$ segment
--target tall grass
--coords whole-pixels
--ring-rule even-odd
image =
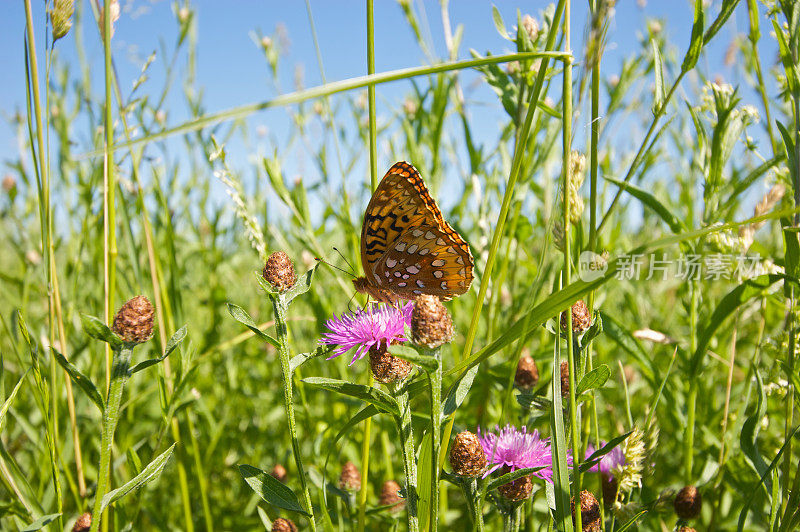
[[[663,530],[686,524],[705,530],[758,529],[793,530],[800,521],[796,407],[800,197],[800,98],[798,2],[693,2],[690,42],[669,43],[664,20],[646,19],[637,48],[623,52],[621,66],[606,57],[616,29],[612,5],[604,0],[586,4],[564,0],[511,22],[485,6],[506,47],[485,53],[461,49],[470,37],[451,21],[447,1],[440,3],[446,52],[439,58],[423,4],[402,1],[398,9],[429,64],[376,73],[375,44],[382,36],[371,0],[365,4],[365,75],[328,83],[311,2],[306,5],[323,83],[208,112],[194,75],[198,38],[197,13],[189,4],[176,4],[174,43],[151,58],[130,90],[116,77],[112,6],[78,3],[70,32],[57,42],[38,33],[43,12],[25,1],[26,79],[10,81],[26,92],[27,108],[11,118],[21,149],[8,162],[0,204],[1,245],[0,485],[3,529],[68,529],[81,514],[94,507],[94,529],[271,529],[277,517],[292,518],[302,529],[347,530],[425,529],[586,530],[571,504],[586,489],[599,498],[603,530]],[[363,360],[352,365],[317,345],[326,320],[366,302],[352,294],[349,274],[313,260],[359,262],[361,215],[384,169],[402,158],[417,166],[452,226],[469,242],[475,261],[475,287],[446,305],[456,328],[454,341],[434,350],[397,349],[397,354],[420,365],[404,385],[377,385]],[[455,475],[447,458],[452,438],[461,431],[492,430],[495,424],[535,429],[551,440],[553,484],[533,477],[533,494],[523,502],[509,502],[495,488],[533,471],[466,480]],[[145,293],[155,306],[158,338],[137,347],[125,379],[112,386],[120,343],[108,328],[122,302]],[[286,251],[302,275],[289,296],[256,290],[265,253]],[[614,471],[621,490],[603,507],[602,481],[585,449],[602,448],[622,450],[630,466]],[[732,256],[724,275],[646,276],[663,257],[696,257],[706,267]],[[293,121],[286,138],[260,137],[250,126],[273,109],[286,109]],[[697,485],[703,498],[701,513],[690,520],[675,516],[676,491]],[[257,38],[272,77],[286,67],[279,37]],[[541,380],[530,390],[514,385],[517,363],[525,354],[535,358]],[[378,494],[387,479],[404,486],[404,512],[379,505]],[[586,299],[594,325],[587,331],[574,331],[569,310],[577,299]],[[357,494],[338,485],[341,463],[357,463],[363,478]],[[103,43],[103,94],[96,92],[101,70],[88,62],[83,37]],[[191,116],[177,123],[164,102],[181,89]],[[383,84],[401,81],[406,91],[403,103],[382,99]],[[639,254],[644,274],[623,280],[616,275]],[[472,118],[487,97],[496,122]],[[168,69],[162,87],[146,76],[158,64]],[[586,278],[585,251],[605,270]],[[231,146],[255,146],[257,156],[240,160]],[[753,271],[736,270],[737,260],[753,256]],[[575,12],[586,12],[586,28],[574,28]],[[713,63],[722,50],[735,60],[727,66]],[[278,463],[288,472],[281,482],[269,474]],[[75,46],[76,64],[57,52]],[[295,153],[303,153],[311,164],[294,164]]]

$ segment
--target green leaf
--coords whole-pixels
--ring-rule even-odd
[[[473,383],[474,378],[477,373],[479,366],[477,365],[470,369],[460,378],[450,386],[442,405],[442,422],[450,416],[454,414],[457,409],[463,402]]]
[[[768,467],[759,451],[757,441],[761,421],[766,413],[767,405],[767,399],[762,380],[758,371],[753,365],[752,370],[755,376],[756,382],[756,407],[743,424],[740,436],[740,447],[743,453],[748,459],[764,483],[767,493],[772,492],[772,483],[770,478],[766,478]]]
[[[645,206],[653,210],[668,226],[673,233],[678,234],[686,231],[686,227],[681,219],[670,211],[662,202],[649,192],[629,183],[606,176],[605,179],[622,188],[632,196],[638,200]]]
[[[242,464],[238,466],[241,475],[253,491],[260,496],[263,500],[272,505],[285,510],[295,512],[310,517],[310,515],[301,505],[297,497],[291,489],[264,471],[252,466],[246,464]]]
[[[606,364],[602,364],[584,375],[576,389],[576,396],[577,396],[591,389],[600,388],[602,387],[611,375],[611,371]]]
[[[787,129],[780,121],[776,120],[776,124],[778,128],[784,143],[784,148],[787,159],[787,164],[790,171],[790,175],[797,175],[798,167],[798,161],[796,160],[794,142],[791,134]]]
[[[704,19],[703,6],[703,0],[695,0],[694,19],[689,47],[683,61],[681,68],[682,72],[687,72],[694,68],[699,58],[703,44]]]
[[[304,275],[300,277],[293,287],[290,288],[284,295],[287,305],[296,297],[306,292],[310,289],[313,279],[315,273],[319,263],[316,263],[312,268],[307,271]]]
[[[608,442],[602,447],[594,452],[581,463],[580,470],[581,473],[585,473],[595,465],[607,454],[622,443],[633,431],[630,431],[614,438]]]
[[[149,464],[137,475],[122,486],[107,493],[103,498],[101,504],[101,511],[114,502],[125,496],[132,491],[153,480],[157,479],[163,470],[173,451],[176,443],[173,443],[169,448],[156,458]]]
[[[419,446],[417,464],[417,494],[418,496],[417,507],[419,519],[420,530],[428,530],[430,506],[430,502],[432,497],[431,490],[431,471],[432,453],[431,432],[428,430],[422,438]]]
[[[721,299],[718,305],[701,330],[698,339],[698,346],[692,356],[689,368],[689,373],[693,378],[698,374],[709,342],[717,330],[727,318],[743,304],[755,297],[763,295],[768,288],[777,282],[786,279],[785,275],[770,274],[747,280],[732,290]]]
[[[647,512],[647,510],[641,510],[629,519],[621,526],[615,532],[623,532],[629,529],[637,522],[639,518]]]
[[[276,340],[259,329],[251,317],[240,307],[231,303],[227,303],[228,310],[231,316],[238,321],[243,324],[259,337],[269,343],[276,348],[280,346]]]
[[[88,397],[99,408],[101,413],[104,412],[105,405],[101,395],[96,386],[90,378],[85,375],[59,352],[54,348],[50,348],[60,366],[65,370],[72,380]]]
[[[81,320],[84,331],[90,336],[96,339],[107,343],[114,349],[120,349],[123,344],[123,340],[117,335],[102,321],[96,317],[83,314],[81,314]]]
[[[381,410],[387,413],[394,415],[399,416],[399,408],[395,399],[386,393],[376,388],[364,385],[355,384],[340,380],[317,377],[309,377],[302,380],[302,382],[313,387],[319,388],[356,398],[374,405]]]
[[[707,44],[716,34],[722,27],[732,14],[739,2],[739,0],[723,0],[722,6],[719,14],[706,31],[703,40],[703,45]]]
[[[361,422],[381,412],[372,404],[368,404],[355,414],[335,436],[331,444],[331,451],[333,447],[339,440],[342,436],[350,432],[352,428]]]
[[[6,399],[3,404],[0,408],[0,433],[2,433],[2,429],[5,417],[11,405],[25,378],[30,370],[30,367],[20,378],[12,391]]]
[[[663,61],[657,42],[651,38],[651,42],[653,53],[655,80],[655,91],[652,109],[654,115],[657,115],[665,101],[666,96],[663,79]]]
[[[439,361],[432,356],[421,354],[413,347],[401,344],[392,346],[390,354],[408,361],[421,367],[428,372],[432,372],[437,370],[439,366]]]
[[[505,474],[497,478],[491,480],[486,490],[490,491],[515,480],[532,474],[543,469],[546,466],[538,466],[540,467],[522,468]]]
[[[132,375],[164,360],[173,352],[184,339],[187,333],[187,326],[185,325],[174,333],[167,343],[165,351],[163,355],[159,357],[148,359],[137,364],[130,369],[129,374]]]
[[[309,360],[325,355],[333,351],[337,347],[333,345],[324,345],[316,348],[313,352],[307,353],[303,353],[296,355],[290,359],[290,373],[294,373],[295,370]]]
[[[497,7],[493,5],[492,8],[492,16],[494,24],[500,36],[507,40],[512,40],[509,35],[504,24],[502,17]]]
[[[58,519],[62,515],[59,513],[42,516],[24,528],[19,531],[22,532],[34,532],[39,530]]]

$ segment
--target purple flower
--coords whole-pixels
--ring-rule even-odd
[[[625,464],[625,458],[621,446],[616,446],[611,451],[604,455],[602,457],[599,462],[592,466],[588,471],[599,472],[604,476],[608,477],[612,475],[612,470],[618,466]],[[585,459],[588,459],[596,450],[592,444],[588,444],[586,452]],[[601,439],[600,444],[600,448],[604,447],[607,443]]]
[[[326,322],[326,327],[330,332],[324,334],[319,344],[339,346],[329,359],[334,358],[346,352],[352,348],[357,346],[351,365],[365,355],[371,347],[383,344],[386,348],[392,343],[408,341],[404,333],[404,327],[410,324],[413,302],[408,302],[401,310],[389,305],[374,305],[368,310],[360,309],[353,313],[343,314],[340,318],[334,317]]]
[[[533,474],[542,479],[552,482],[552,461],[551,448],[548,439],[541,439],[537,430],[528,433],[526,426],[520,430],[509,425],[502,429],[496,426],[495,433],[489,432],[482,434],[478,428],[478,435],[485,454],[490,467],[484,477],[497,469],[505,466],[511,471],[524,468],[544,467]],[[568,464],[572,459],[568,457]]]

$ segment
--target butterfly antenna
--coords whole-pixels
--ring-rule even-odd
[[[344,261],[352,271],[355,272],[355,268],[351,265],[347,259],[341,252],[338,248],[334,247],[333,246],[333,250],[337,252]],[[353,277],[358,277],[356,276],[353,272]]]
[[[329,262],[324,259],[319,257],[315,257],[316,261],[326,265],[343,273],[354,278],[357,277],[356,275],[351,272],[337,266]]]

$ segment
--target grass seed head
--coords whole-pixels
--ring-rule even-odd
[[[449,458],[451,467],[456,474],[467,477],[479,476],[485,469],[487,465],[487,459],[478,437],[473,433],[469,431],[464,431],[456,435],[451,446]]]
[[[539,373],[538,368],[533,358],[529,355],[523,355],[520,359],[517,366],[514,383],[518,387],[524,390],[529,390],[536,385],[539,379]]]
[[[352,491],[354,492],[360,490],[362,479],[360,472],[356,465],[353,462],[349,461],[342,465],[339,481],[339,487],[346,491]]]
[[[600,521],[600,508],[598,500],[591,492],[584,490],[580,492],[580,505],[582,529],[587,532],[598,532],[601,530]],[[575,522],[575,501],[573,496],[571,499],[571,507],[573,523]]]
[[[53,37],[53,43],[67,34],[73,25],[71,20],[74,10],[74,4],[73,0],[55,0],[53,6],[49,11]]]
[[[416,298],[411,318],[412,341],[417,344],[432,349],[452,340],[454,332],[452,320],[446,308],[437,296],[423,294]]]
[[[153,333],[155,312],[153,306],[145,296],[139,295],[126,302],[120,309],[115,316],[113,322],[113,331],[123,339],[127,344],[140,344],[150,339]]]
[[[675,511],[679,518],[684,519],[692,519],[696,517],[700,514],[702,503],[702,498],[698,489],[694,486],[685,486],[676,494],[674,505]]]
[[[288,255],[282,251],[276,251],[269,256],[265,264],[262,274],[263,278],[279,292],[284,292],[293,286],[297,282],[297,277],[294,265]]]
[[[284,518],[279,518],[272,522],[272,532],[297,532],[298,529],[294,522],[288,519]]]

